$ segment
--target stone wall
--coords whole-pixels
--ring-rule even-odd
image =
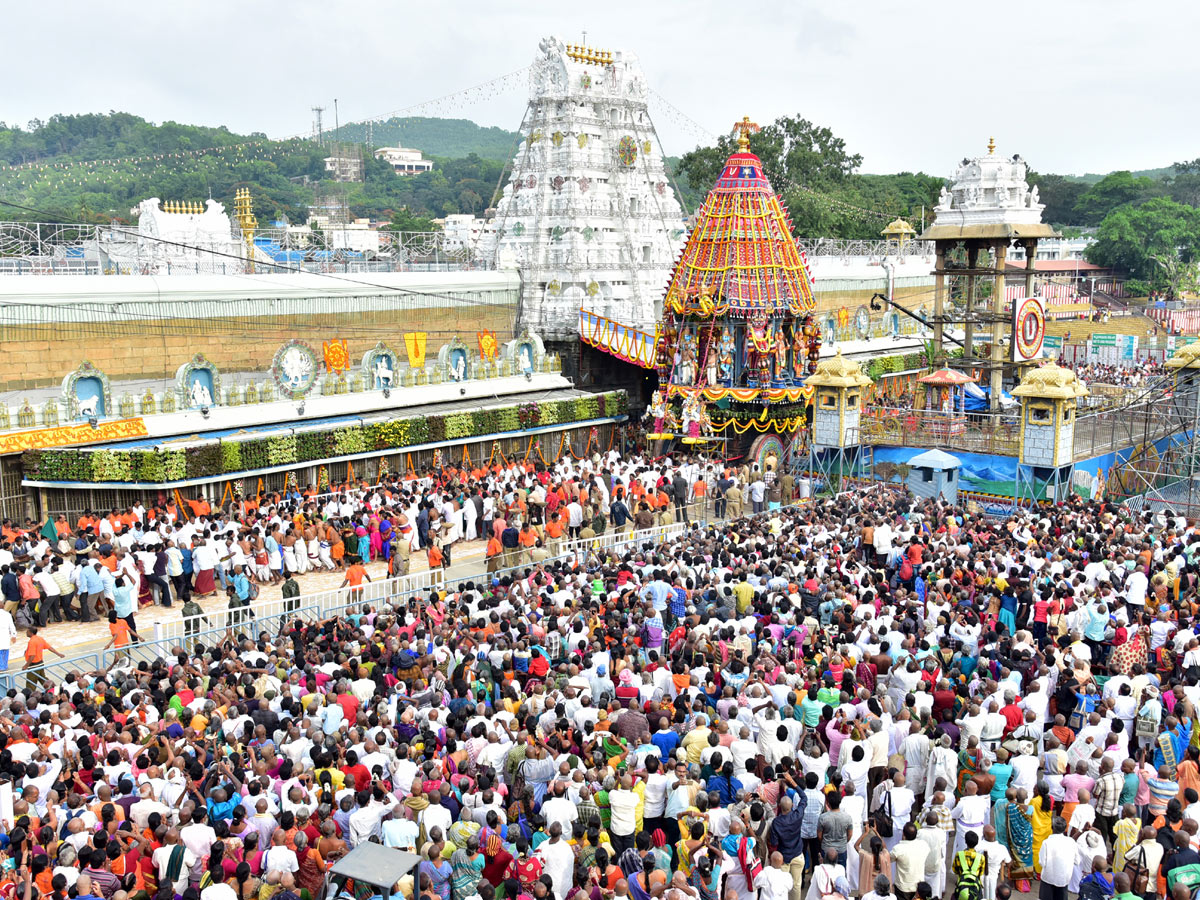
[[[512,338],[516,304],[450,304],[436,308],[357,311],[352,313],[153,320],[115,320],[103,323],[6,325],[0,329],[0,391],[15,391],[56,386],[86,358],[113,380],[174,378],[177,368],[200,351],[223,372],[262,372],[264,377],[279,346],[294,337],[309,342],[320,355],[322,342],[345,338],[354,364],[381,339],[405,358],[404,332],[427,331],[427,361],[434,359],[439,346],[457,335],[469,346],[476,346],[476,331],[493,330],[501,341]]]

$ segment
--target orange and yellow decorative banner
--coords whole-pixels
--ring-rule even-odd
[[[404,334],[405,345],[407,350],[410,366],[417,368],[423,367],[425,363],[427,332],[412,332]]]
[[[481,355],[483,359],[490,362],[495,360],[498,349],[498,342],[494,332],[487,330],[477,332],[478,343]]]
[[[627,326],[587,310],[581,310],[579,333],[582,341],[626,361],[644,368],[655,368],[655,345],[658,337],[657,332],[651,333]]]
[[[723,432],[731,427],[735,433],[740,435],[752,430],[758,433],[774,432],[779,433],[792,433],[805,423],[804,417],[797,417],[778,420],[773,418],[765,419],[755,419],[740,421],[733,419],[712,422],[712,430],[716,432]]]
[[[143,419],[139,417],[98,423],[95,428],[85,423],[30,431],[0,436],[0,454],[16,453],[26,450],[65,446],[75,444],[87,444],[127,438],[147,436],[148,432]]]
[[[350,367],[350,358],[346,339],[336,340],[323,342],[323,352],[325,365],[328,372],[333,373],[347,372]]]
[[[800,400],[811,401],[815,390],[808,386],[793,388],[745,388],[705,387],[700,389],[700,394],[703,399],[710,401],[717,401],[723,399],[730,399],[741,402],[749,402],[764,399],[770,402],[799,402]],[[696,391],[693,387],[678,385],[669,385],[669,396],[689,397]]]

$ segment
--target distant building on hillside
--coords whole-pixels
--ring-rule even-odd
[[[404,176],[418,174],[432,170],[434,163],[430,160],[424,159],[421,150],[399,147],[382,147],[374,151],[375,157],[384,161],[391,165],[396,174]]]
[[[361,147],[354,145],[333,145],[332,150],[332,155],[324,160],[326,171],[331,173],[333,180],[340,182],[362,182],[364,175],[364,166]]]

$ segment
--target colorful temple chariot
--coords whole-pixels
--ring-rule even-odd
[[[673,435],[677,424],[685,442],[698,442],[719,435],[726,439],[728,455],[739,455],[735,449],[772,433],[783,441],[807,424],[806,405],[812,394],[804,379],[815,370],[820,350],[820,329],[811,316],[814,306],[812,279],[806,258],[792,238],[788,213],[766,178],[761,160],[749,150],[749,135],[758,129],[748,118],[734,126],[739,135],[737,151],[732,154],[698,212],[694,226],[668,281],[655,355],[660,387],[650,404],[651,435],[660,439]]]

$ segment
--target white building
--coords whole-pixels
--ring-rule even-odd
[[[581,307],[626,324],[652,329],[661,312],[661,296],[684,237],[684,218],[665,170],[661,149],[646,106],[648,87],[636,55],[623,51],[603,52],[550,38],[541,41],[531,70],[529,110],[509,181],[480,249],[493,253],[499,266],[519,268],[523,281],[522,325],[551,338],[576,334]]]
[[[340,182],[361,182],[363,178],[363,161],[360,155],[353,153],[342,155],[336,155],[324,159],[326,171],[331,173],[333,180]]]
[[[360,218],[348,223],[335,223],[323,216],[310,216],[306,226],[289,226],[288,232],[299,240],[303,240],[305,245],[310,241],[313,227],[320,228],[324,235],[328,249],[378,253],[380,248],[380,233],[372,227],[368,218]]]
[[[214,256],[228,262],[230,267],[241,267],[240,259],[245,256],[246,247],[223,205],[210,198],[202,204],[186,202],[163,202],[156,197],[142,202],[130,212],[138,218],[136,241],[104,242],[100,248],[109,261],[107,268],[123,273],[138,274],[165,274],[174,269],[184,272],[206,270]]]
[[[443,243],[446,250],[475,249],[487,224],[487,220],[470,214],[449,214],[442,221]]]
[[[423,158],[421,150],[399,147],[383,147],[375,150],[373,155],[392,166],[396,174],[404,176],[418,174],[433,170],[433,162]]]

